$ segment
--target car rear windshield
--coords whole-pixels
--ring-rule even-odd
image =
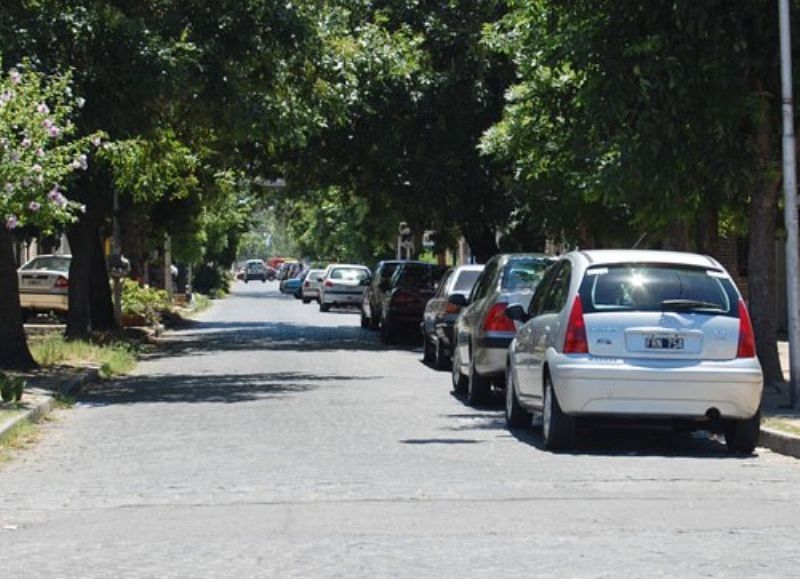
[[[624,264],[613,266],[587,269],[580,291],[581,300],[585,312],[622,311],[683,311],[738,316],[738,296],[726,275],[720,271],[676,265],[661,265]]]
[[[508,262],[505,267],[501,284],[502,291],[517,291],[525,289],[533,290],[538,285],[547,269],[553,263],[552,260],[544,258],[526,258],[522,259],[513,259]]]
[[[52,256],[50,257],[40,257],[33,260],[22,267],[23,270],[50,270],[64,272],[68,272],[70,265],[70,258],[59,256]]]
[[[400,271],[397,283],[397,287],[405,288],[424,289],[433,289],[435,285],[441,278],[444,272],[444,267],[420,265],[408,265]]]
[[[460,272],[455,281],[452,290],[454,292],[469,294],[481,272],[478,270],[465,270]]]
[[[330,273],[330,279],[337,280],[362,281],[368,277],[368,271],[360,268],[333,268]]]

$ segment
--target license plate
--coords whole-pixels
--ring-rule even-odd
[[[679,336],[667,336],[651,335],[645,337],[645,346],[647,349],[662,350],[680,350],[684,349],[684,339]]]

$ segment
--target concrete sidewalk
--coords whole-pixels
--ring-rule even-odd
[[[800,411],[790,408],[789,375],[788,342],[778,341],[778,347],[779,355],[784,375],[784,383],[779,385],[765,385],[762,406],[762,427],[761,444],[774,451],[800,458]]]

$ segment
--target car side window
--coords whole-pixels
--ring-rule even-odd
[[[497,260],[489,262],[477,282],[470,297],[470,303],[480,299],[481,299],[487,295],[493,285],[497,270]]]
[[[557,274],[562,264],[558,263],[548,269],[539,285],[537,287],[531,300],[528,311],[529,318],[532,318],[542,313],[544,303],[548,296],[554,278]]]
[[[438,282],[437,290],[434,297],[438,298],[445,295],[445,290],[449,282],[453,275],[454,270],[450,269],[444,274]]]
[[[543,306],[542,313],[554,313],[559,312],[563,309],[567,302],[570,283],[571,266],[568,261],[564,261],[556,273],[546,299]]]

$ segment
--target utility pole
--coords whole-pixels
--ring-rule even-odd
[[[798,220],[796,174],[795,141],[793,111],[793,90],[789,0],[779,0],[782,97],[783,136],[782,141],[784,198],[784,216],[786,232],[786,251],[787,307],[790,371],[790,403],[793,408],[800,408],[800,350],[798,317],[800,313],[798,302],[800,298],[800,281],[798,277]]]

